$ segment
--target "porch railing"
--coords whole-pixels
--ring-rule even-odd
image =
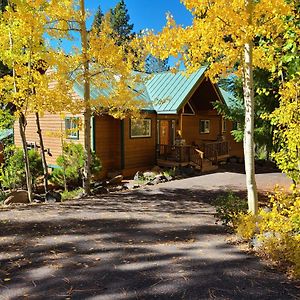
[[[166,145],[161,144],[157,145],[157,159],[162,159],[170,161],[181,162],[185,162],[190,161],[190,150],[191,146],[185,146],[167,145]]]
[[[194,146],[188,145],[169,145],[157,144],[157,159],[160,159],[168,161],[172,161],[180,163],[192,162],[202,167],[202,162],[204,158],[208,158],[208,159],[217,161],[219,157],[229,155],[229,143],[226,141],[218,142],[212,142],[204,143],[200,145],[200,149],[198,149]]]
[[[218,159],[218,157],[225,156],[229,155],[229,145],[228,141],[217,141],[213,142],[210,142],[202,143],[201,147],[200,145],[200,150],[202,150],[204,154],[204,157],[210,159]]]

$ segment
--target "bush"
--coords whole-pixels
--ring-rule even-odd
[[[245,199],[242,199],[236,195],[232,192],[230,192],[226,194],[227,195],[217,197],[217,198],[213,203],[216,208],[216,212],[215,217],[219,220],[217,221],[222,221],[222,224],[227,226],[231,226],[235,227],[236,221],[238,217],[238,215],[242,212],[246,212],[247,210],[247,203]]]
[[[269,209],[260,209],[257,217],[241,214],[237,221],[237,233],[247,240],[254,238],[260,241],[260,245],[259,250],[261,253],[275,261],[288,266],[296,277],[300,277],[300,190],[293,189],[293,192],[288,194],[278,190],[276,190],[274,194],[270,196],[270,204]]]
[[[70,200],[75,198],[79,196],[80,194],[84,193],[84,190],[81,188],[76,189],[71,191],[66,191],[62,192],[62,201]]]
[[[68,143],[64,143],[63,148],[63,154],[57,158],[57,164],[60,168],[54,170],[52,173],[50,178],[52,182],[61,186],[74,187],[82,185],[84,162],[85,162],[84,151],[82,144]],[[92,159],[91,170],[92,174],[97,174],[101,169],[100,161],[93,152]]]
[[[23,150],[14,146],[10,146],[5,148],[4,153],[4,164],[0,168],[0,179],[1,187],[5,189],[15,190],[22,187],[26,185],[25,172],[25,166],[23,154]],[[33,149],[28,151],[29,160],[30,164],[30,168],[32,179],[33,184],[35,184],[37,178],[43,175],[42,161],[39,153]]]

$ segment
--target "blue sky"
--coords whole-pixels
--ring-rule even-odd
[[[125,0],[131,20],[134,25],[134,31],[138,32],[142,29],[148,28],[149,29],[153,29],[157,31],[161,29],[165,25],[166,21],[165,17],[167,12],[171,12],[175,19],[178,24],[187,25],[191,24],[191,15],[186,9],[184,5],[180,3],[180,0]],[[100,5],[103,12],[107,12],[111,8],[115,6],[119,1],[117,0],[87,0],[86,5],[91,14],[94,15],[96,11],[98,6]]]
[[[185,25],[190,25],[192,21],[192,17],[183,4],[181,4],[180,0],[125,0],[130,18],[130,23],[134,25],[134,31],[138,32],[143,29],[153,29],[157,32],[161,30],[166,23],[166,13],[169,12],[174,16],[177,24]],[[88,20],[88,26],[91,26],[95,14],[99,5],[100,5],[103,13],[107,12],[117,4],[120,0],[86,0],[85,3],[90,16]],[[63,40],[62,43],[51,41],[50,43],[55,47],[62,47],[67,52],[71,52],[74,45],[79,46],[79,36],[74,33],[74,41],[67,41]]]

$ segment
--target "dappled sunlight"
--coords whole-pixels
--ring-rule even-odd
[[[256,258],[246,255],[226,242],[227,233],[223,227],[215,223],[214,210],[209,204],[221,191],[209,191],[201,190],[160,187],[161,194],[143,190],[114,194],[51,205],[25,206],[2,210],[0,214],[1,229],[0,234],[0,293],[4,299],[18,299],[24,297],[50,299],[113,299],[209,299],[215,297],[238,299],[247,291],[247,295],[267,299],[281,294],[287,296],[287,286],[280,275],[266,271]]]

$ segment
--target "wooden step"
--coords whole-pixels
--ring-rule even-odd
[[[210,166],[208,165],[206,166],[202,166],[202,172],[209,172],[214,171],[218,169],[218,166],[216,165],[210,165]]]

